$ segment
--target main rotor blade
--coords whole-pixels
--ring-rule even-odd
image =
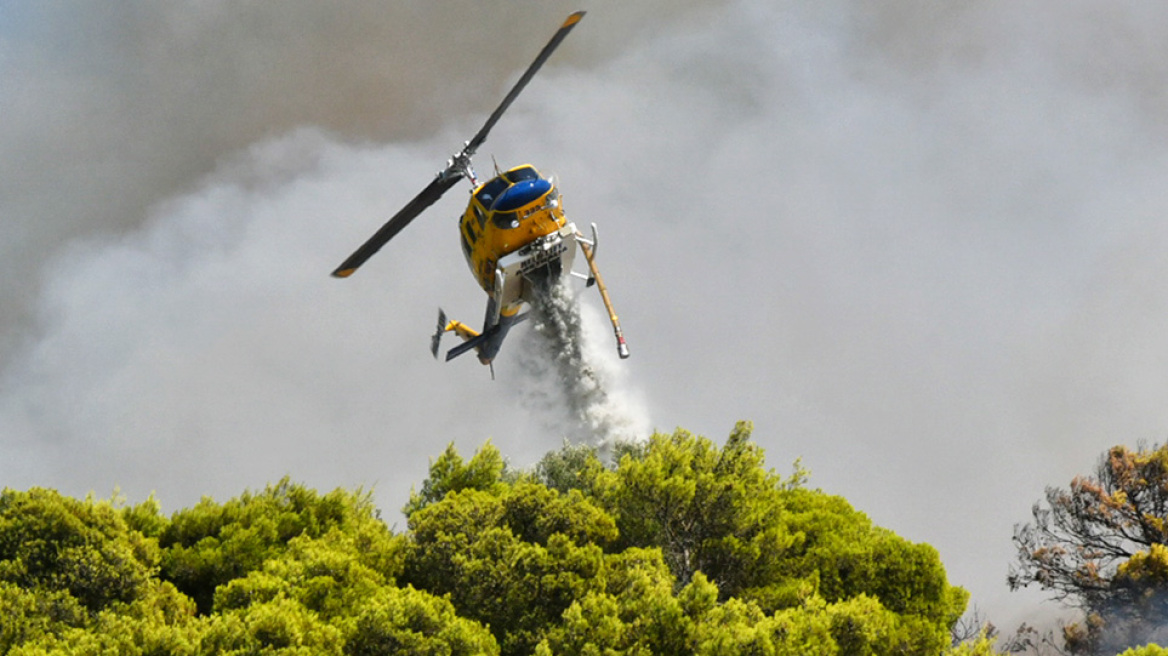
[[[528,68],[476,135],[469,141],[463,152],[472,156],[486,140],[488,133],[558,46],[573,28],[585,15],[586,11],[577,11],[570,15]]]
[[[448,170],[439,175],[425,188],[399,211],[368,240],[361,246],[332,273],[333,277],[346,278],[351,274],[421,213],[435,202],[462,178],[461,172]]]
[[[521,77],[476,135],[466,145],[462,151],[451,159],[446,169],[442,172],[421,192],[396,214],[331,274],[335,277],[346,278],[350,275],[423,211],[435,202],[469,171],[470,158],[485,141],[491,129],[575,25],[584,15],[585,11],[577,11],[569,16]]]

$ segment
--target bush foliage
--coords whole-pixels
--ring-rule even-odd
[[[467,461],[451,446],[432,463],[428,477],[404,508],[409,531],[395,535],[382,521],[368,493],[337,490],[324,495],[288,480],[219,504],[208,498],[167,518],[153,499],[134,506],[98,499],[75,500],[46,489],[3,490],[0,504],[0,654],[344,654],[550,655],[555,654],[937,654],[950,650],[950,629],[965,610],[967,594],[948,583],[937,552],[876,526],[841,498],[805,488],[806,471],[784,479],[764,468],[763,451],[750,441],[750,425],[742,422],[722,446],[682,430],[617,448],[612,462],[604,462],[594,449],[570,445],[549,454],[530,471],[513,472],[489,442]]]

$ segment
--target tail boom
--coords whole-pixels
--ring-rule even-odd
[[[527,318],[526,314],[501,314],[497,323],[480,333],[462,322],[455,320],[446,321],[445,313],[440,310],[438,329],[432,340],[432,352],[436,358],[440,340],[444,332],[453,332],[462,338],[463,342],[447,351],[445,360],[449,361],[471,350],[476,350],[480,362],[485,365],[490,365],[497,354],[510,328]]]

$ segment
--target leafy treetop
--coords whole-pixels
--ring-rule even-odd
[[[220,504],[209,498],[166,518],[153,499],[130,508],[111,501],[69,499],[50,490],[4,491],[0,501],[0,654],[451,654],[824,654],[937,654],[948,648],[949,630],[964,609],[966,592],[948,584],[937,553],[875,526],[842,499],[803,487],[804,470],[784,480],[765,468],[762,450],[750,441],[751,425],[742,422],[722,446],[682,430],[616,448],[616,460],[605,463],[594,449],[567,445],[527,472],[508,471],[498,451],[489,442],[467,461],[451,446],[432,463],[429,476],[407,504],[408,533],[394,535],[380,519],[368,493],[337,490],[323,495],[287,479]],[[1131,579],[1159,576],[1158,560],[1130,566]],[[953,654],[984,654],[964,647]]]

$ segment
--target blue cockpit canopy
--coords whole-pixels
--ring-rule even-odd
[[[486,182],[479,190],[475,196],[484,209],[490,210],[509,187],[525,182],[543,180],[535,169],[530,166],[524,166],[505,172]],[[533,192],[529,190],[525,192],[514,192],[521,195],[514,196],[510,204],[515,202]],[[513,207],[511,209],[521,206],[531,201],[529,200]],[[547,191],[546,187],[543,192]]]
[[[511,185],[498,196],[493,205],[492,210],[506,212],[516,210],[537,200],[549,192],[552,186],[550,181],[538,177],[534,179],[524,180]]]

